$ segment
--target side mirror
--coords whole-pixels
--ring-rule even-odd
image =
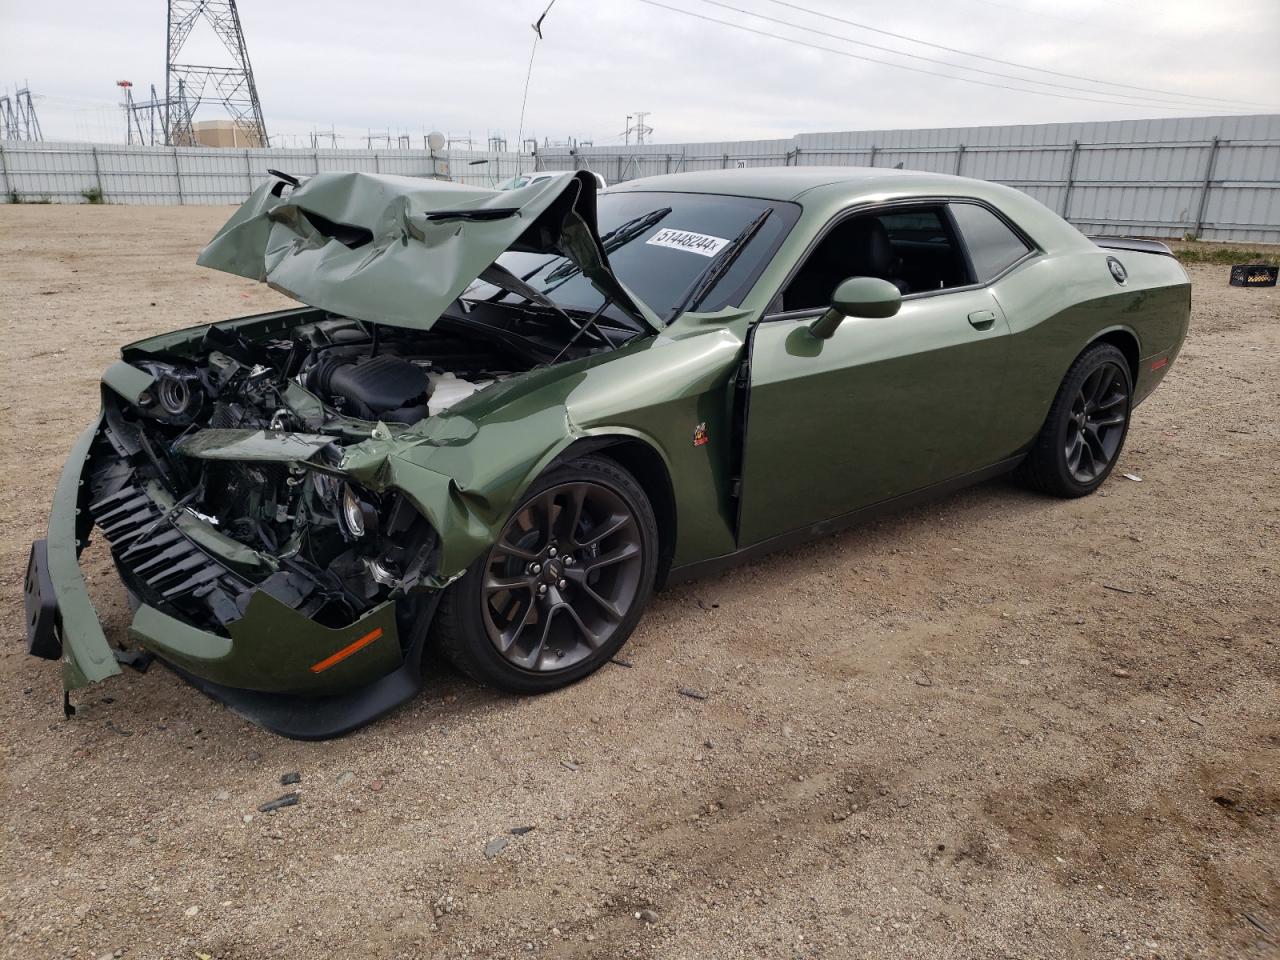
[[[834,293],[831,306],[810,325],[809,329],[813,336],[822,339],[829,339],[846,317],[883,318],[894,316],[900,308],[902,296],[898,288],[886,280],[870,277],[853,277],[840,283]]]

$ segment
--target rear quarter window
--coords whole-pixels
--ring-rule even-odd
[[[952,203],[950,208],[970,257],[977,282],[985,283],[999,275],[1027,254],[1032,249],[1012,228],[990,210],[976,203]]]

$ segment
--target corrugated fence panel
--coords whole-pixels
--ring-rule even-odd
[[[362,171],[416,177],[445,177],[461,183],[492,188],[521,171],[590,169],[613,183],[662,174],[716,169],[789,165],[899,167],[994,180],[1020,189],[1090,233],[1177,237],[1195,233],[1206,239],[1280,243],[1280,114],[959,128],[808,133],[785,139],[542,149],[532,156],[512,152],[458,151],[436,157],[426,150],[172,148],[68,143],[0,142],[0,190],[3,200],[81,202],[97,190],[108,203],[229,204],[241,202],[272,168],[302,177],[328,171]]]

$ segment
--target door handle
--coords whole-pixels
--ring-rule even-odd
[[[990,310],[978,310],[968,314],[968,321],[977,330],[983,331],[991,328],[996,320],[996,314]]]

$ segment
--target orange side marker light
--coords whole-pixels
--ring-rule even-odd
[[[1158,370],[1168,365],[1169,362],[1168,357],[1163,357],[1156,360],[1151,363],[1151,370]]]
[[[324,659],[314,664],[310,668],[311,672],[316,673],[322,672],[342,661],[380,638],[384,631],[379,627],[362,636],[350,644]]]

